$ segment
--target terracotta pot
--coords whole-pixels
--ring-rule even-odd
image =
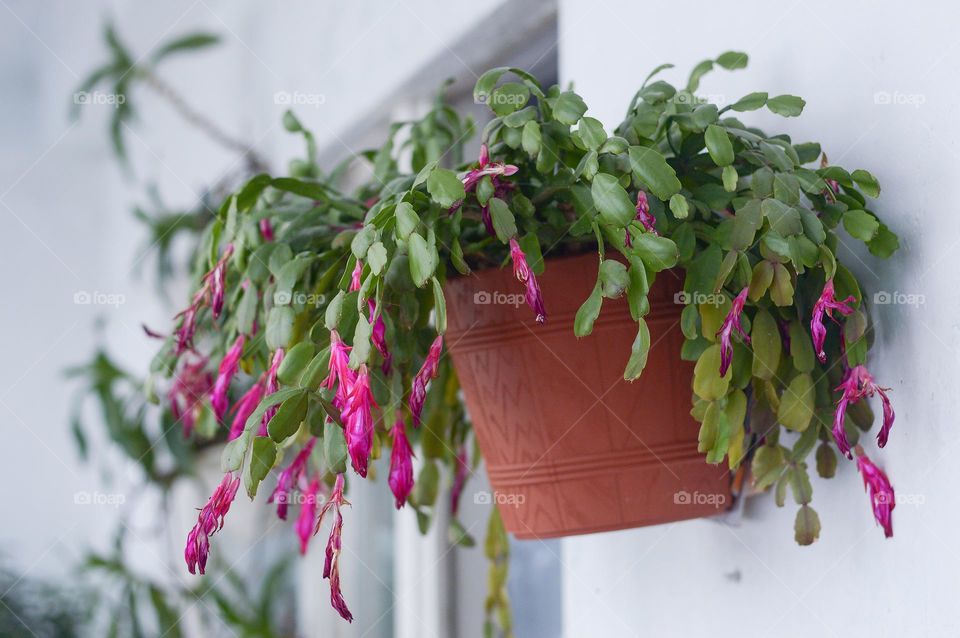
[[[597,257],[590,255],[550,260],[539,279],[548,314],[547,324],[539,326],[523,300],[523,288],[508,268],[480,272],[447,282],[448,328],[447,341],[506,529],[520,538],[542,538],[630,528],[716,514],[731,504],[730,477],[725,466],[709,466],[697,449],[699,424],[689,415],[693,364],[679,360],[683,338],[679,323],[682,307],[673,297],[683,286],[679,272],[661,272],[649,296],[652,310],[647,317],[652,344],[646,369],[640,379],[632,384],[621,379],[637,329],[630,316],[625,298],[605,301],[592,335],[579,340],[573,334],[574,315],[596,282]]]

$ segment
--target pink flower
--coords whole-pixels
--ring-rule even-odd
[[[810,326],[814,347],[817,357],[822,364],[826,361],[826,355],[824,351],[824,344],[826,337],[826,329],[823,323],[824,313],[833,320],[838,323],[831,313],[835,310],[846,317],[855,311],[849,304],[856,300],[852,295],[841,301],[836,300],[833,279],[826,281],[821,295],[815,304],[812,312]]]
[[[426,386],[429,381],[437,376],[440,356],[443,343],[442,335],[438,335],[431,345],[426,360],[414,378],[408,403],[413,419],[414,426],[419,427],[421,420],[421,416],[426,396]]]
[[[402,417],[398,417],[391,431],[393,442],[391,454],[388,483],[395,498],[396,509],[403,507],[414,485],[412,461],[413,453],[405,432],[405,427]]]
[[[279,387],[277,379],[277,371],[284,357],[284,349],[278,348],[273,354],[271,365],[267,374],[264,392],[266,397],[278,391]],[[258,436],[267,436],[267,428],[270,421],[279,409],[279,405],[273,405],[265,411],[261,421],[261,425]]]
[[[392,363],[392,357],[385,339],[386,332],[386,328],[382,313],[376,314],[376,302],[368,299],[369,316],[368,320],[372,325],[371,341],[383,358],[382,370],[385,375],[389,375]]]
[[[889,538],[893,536],[892,519],[892,512],[895,506],[895,494],[888,478],[865,454],[860,446],[856,446],[857,461],[857,468],[861,472],[865,487],[868,492],[871,501],[874,517],[877,523],[883,528],[885,537]]]
[[[209,550],[209,537],[222,528],[224,523],[224,519],[234,499],[240,483],[239,475],[235,476],[231,473],[227,473],[206,504],[200,512],[197,523],[188,534],[184,555],[190,573],[194,575],[199,567],[200,574],[204,574]]]
[[[211,375],[206,372],[207,358],[196,358],[183,363],[179,372],[174,377],[173,383],[168,393],[168,398],[173,419],[182,421],[184,436],[189,436],[193,429],[202,409],[202,399],[210,390],[213,380]]]
[[[270,242],[274,241],[275,237],[270,219],[265,217],[259,221],[259,229],[261,236],[266,242]]]
[[[264,378],[263,376],[249,388],[245,394],[235,403],[233,410],[234,415],[228,437],[228,440],[233,440],[240,436],[245,429],[246,422],[255,411],[263,397],[264,387]]]
[[[464,189],[467,193],[474,189],[479,181],[485,176],[489,175],[494,180],[496,186],[496,178],[503,176],[510,176],[516,174],[519,170],[517,166],[505,164],[501,162],[489,162],[489,151],[487,145],[482,144],[478,160],[478,167],[467,172],[462,180],[464,185]]]
[[[346,405],[347,397],[356,377],[356,373],[349,368],[349,357],[351,348],[344,343],[335,329],[330,333],[330,350],[329,373],[326,379],[322,382],[321,386],[330,390],[337,389],[332,403],[338,409],[342,411]]]
[[[310,482],[304,493],[304,501],[301,507],[299,516],[295,526],[295,530],[300,540],[300,554],[306,554],[309,542],[315,531],[315,527],[317,507],[317,501],[321,486],[319,476],[315,475]]]
[[[525,298],[526,302],[535,313],[537,323],[543,324],[546,320],[546,312],[540,289],[535,276],[527,264],[526,257],[515,238],[511,238],[509,243],[513,265],[514,274],[518,280],[526,285]]]
[[[451,514],[456,517],[458,511],[461,493],[470,474],[470,470],[467,458],[467,454],[465,446],[462,443],[456,458],[456,467],[453,484],[451,491]]]
[[[344,423],[344,432],[353,468],[361,477],[366,477],[368,460],[373,446],[373,425],[372,410],[377,407],[369,387],[369,375],[366,365],[361,365],[359,372],[351,387],[346,399],[346,404],[341,413],[341,417]]]
[[[224,303],[226,271],[226,265],[234,250],[233,245],[229,243],[215,266],[203,276],[200,289],[195,293],[189,306],[174,317],[182,319],[176,333],[178,342],[174,353],[178,355],[187,350],[193,350],[193,339],[196,329],[197,314],[204,305],[210,305],[212,314],[215,319],[219,317]]]
[[[330,532],[326,549],[323,577],[330,579],[331,604],[346,621],[351,622],[353,618],[343,598],[340,586],[339,565],[339,560],[342,548],[342,531],[343,521],[341,509],[343,505],[350,505],[343,497],[344,481],[344,474],[338,474],[331,494],[321,509],[314,533],[319,530],[325,515],[330,509],[334,509],[335,517]]]
[[[848,406],[866,397],[872,397],[876,394],[880,395],[883,406],[883,424],[878,435],[878,446],[885,447],[895,417],[894,411],[886,393],[890,389],[879,387],[864,365],[860,365],[846,371],[842,383],[836,390],[842,390],[843,394],[837,404],[833,428],[833,435],[839,449],[848,458],[852,458],[844,427],[845,413]]]
[[[733,350],[732,341],[732,334],[735,329],[745,343],[750,344],[750,338],[742,328],[742,314],[749,290],[746,286],[734,299],[730,310],[717,334],[720,338],[721,346],[721,360],[720,373],[721,377],[725,375],[732,361]]]
[[[486,176],[490,176],[494,190],[493,197],[503,198],[514,186],[500,178],[515,174],[519,169],[514,165],[507,165],[500,162],[490,162],[488,148],[485,143],[481,148],[478,160],[478,167],[467,172],[463,178],[464,190],[468,193],[475,189],[476,185]],[[488,205],[481,205],[481,218],[488,233],[492,236],[496,235]],[[451,212],[456,210],[462,202],[458,202],[451,208]]]
[[[357,259],[355,267],[351,275],[350,291],[356,291],[360,289],[362,284],[361,278],[363,269],[363,262]]]
[[[241,334],[237,338],[220,363],[218,375],[211,394],[211,403],[218,421],[222,421],[223,417],[227,410],[228,399],[227,395],[231,381],[237,372],[245,341],[245,337]]]
[[[658,235],[655,225],[656,219],[650,211],[649,203],[646,192],[640,189],[637,196],[636,211],[636,218],[647,231],[655,235]]]
[[[312,436],[296,456],[289,466],[281,472],[274,490],[267,502],[272,503],[277,502],[277,514],[280,519],[286,519],[288,508],[291,498],[291,494],[304,472],[310,455],[317,440]]]

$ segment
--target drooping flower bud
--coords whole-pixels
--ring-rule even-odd
[[[228,512],[233,501],[240,483],[239,475],[235,476],[231,473],[227,473],[206,504],[200,512],[197,522],[188,535],[184,555],[190,573],[195,575],[198,569],[200,574],[204,574],[209,551],[209,538],[223,527],[225,517]]]
[[[525,300],[529,307],[535,311],[537,323],[543,324],[546,320],[546,312],[542,296],[536,277],[527,264],[526,257],[515,238],[511,238],[509,242],[514,274],[519,281],[526,285]]]
[[[389,375],[392,367],[392,355],[386,342],[386,327],[382,312],[378,314],[375,300],[368,300],[369,317],[368,320],[372,327],[371,338],[372,343],[383,358],[382,370],[385,375]]]
[[[403,507],[414,485],[412,461],[413,453],[405,432],[405,427],[402,417],[398,417],[391,431],[393,442],[391,454],[388,484],[395,498],[396,509]]]
[[[373,398],[369,384],[369,374],[366,365],[361,365],[356,378],[351,387],[346,399],[346,404],[340,415],[344,424],[344,433],[353,468],[362,477],[366,476],[369,457],[372,450],[374,429],[372,411],[377,405]]]
[[[351,275],[351,281],[349,289],[352,292],[357,291],[361,288],[362,282],[361,278],[363,269],[363,262],[357,259],[355,267]]]
[[[426,395],[426,387],[428,382],[438,374],[439,360],[442,349],[443,341],[442,335],[438,335],[431,344],[427,357],[418,373],[414,377],[408,402],[409,408],[413,418],[413,423],[416,428],[421,424],[421,417]]]
[[[744,330],[742,324],[742,314],[749,290],[747,286],[734,298],[730,309],[717,335],[720,339],[721,354],[720,377],[724,376],[729,368],[732,361],[733,352],[732,339],[732,334],[735,329],[745,343],[750,344],[750,337]]]
[[[271,222],[269,218],[264,217],[259,222],[259,230],[262,238],[267,242],[274,242],[275,237]]]
[[[314,476],[309,483],[303,495],[303,501],[297,521],[295,525],[295,530],[300,542],[300,554],[306,554],[309,542],[315,532],[316,526],[316,517],[319,494],[321,487],[319,476]]]
[[[234,405],[233,411],[234,415],[228,437],[228,440],[234,440],[242,434],[245,428],[246,422],[255,411],[264,395],[264,385],[265,379],[263,375],[261,378],[248,389],[244,394]]]
[[[238,369],[246,338],[241,334],[237,338],[220,363],[218,375],[211,393],[211,403],[218,421],[222,421],[228,407],[228,392],[230,384]]]
[[[856,445],[857,467],[861,474],[870,499],[875,520],[883,528],[885,537],[893,537],[892,518],[892,512],[895,506],[895,494],[892,486],[885,473],[881,470],[867,457],[862,448]]]
[[[650,207],[647,195],[645,191],[641,190],[638,193],[636,207],[636,220],[640,221],[645,230],[655,235],[658,235],[655,225],[656,219],[650,211]]]
[[[289,504],[292,496],[292,492],[303,474],[316,441],[315,437],[311,437],[287,468],[281,472],[274,490],[267,502],[277,504],[277,514],[280,519],[286,519]]]
[[[826,329],[823,322],[824,313],[837,323],[831,312],[835,310],[846,317],[855,311],[849,304],[856,300],[852,295],[841,301],[836,300],[833,279],[826,281],[821,295],[815,304],[812,313],[810,327],[815,352],[818,359],[823,364],[826,360],[826,355],[824,351],[824,344],[826,337]]]

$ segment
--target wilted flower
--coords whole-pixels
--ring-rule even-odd
[[[278,348],[273,355],[271,364],[265,380],[264,396],[269,396],[278,391],[279,385],[277,379],[277,372],[284,357],[284,349]],[[279,409],[279,405],[273,405],[265,411],[261,421],[261,427],[258,436],[267,436],[267,428],[270,421]]]
[[[261,376],[259,380],[251,386],[235,404],[233,410],[234,415],[228,437],[228,440],[232,440],[238,437],[243,433],[247,420],[255,411],[263,397],[265,376]]]
[[[640,222],[647,231],[655,235],[658,235],[655,225],[656,219],[650,211],[650,205],[645,191],[641,190],[637,194],[636,213],[636,220]]]
[[[412,461],[413,453],[405,432],[405,427],[402,417],[398,417],[391,431],[393,442],[391,454],[388,484],[395,498],[396,509],[403,507],[414,485]]]
[[[264,217],[259,222],[259,230],[262,238],[267,242],[272,242],[275,238],[271,222],[269,218]]]
[[[438,375],[439,360],[443,343],[442,335],[438,335],[430,346],[427,357],[422,366],[414,378],[408,403],[415,427],[419,427],[421,420],[421,416],[426,396],[426,384]]]
[[[542,296],[536,277],[527,264],[526,257],[515,238],[511,238],[509,243],[514,273],[517,279],[526,285],[525,298],[526,302],[535,313],[537,323],[543,324],[546,320],[546,312]]]
[[[184,555],[190,573],[195,574],[198,568],[200,573],[204,575],[209,551],[209,537],[222,528],[224,523],[224,519],[234,499],[240,483],[239,475],[235,476],[231,473],[227,473],[206,504],[200,512],[197,523],[188,534]]]
[[[810,326],[814,347],[818,360],[823,364],[826,360],[826,355],[824,351],[824,344],[826,337],[826,329],[823,323],[824,313],[837,323],[831,312],[835,310],[846,317],[855,311],[849,304],[856,300],[852,295],[841,301],[836,300],[833,279],[826,281],[821,295],[815,304],[812,312]]]
[[[182,319],[175,333],[177,341],[175,349],[176,356],[193,349],[193,340],[196,330],[196,322],[202,296],[195,296],[193,303],[174,317]]]
[[[330,509],[334,509],[334,520],[327,543],[323,577],[330,579],[331,604],[346,621],[351,622],[353,618],[343,598],[340,586],[339,567],[339,562],[342,546],[342,531],[343,521],[341,507],[350,503],[343,497],[344,477],[342,473],[337,475],[332,493],[323,506],[314,530],[315,534],[322,524],[324,516]]]
[[[355,471],[362,477],[366,477],[368,460],[373,446],[373,425],[372,410],[378,406],[374,400],[369,385],[369,375],[366,365],[361,365],[355,380],[351,386],[347,396],[345,406],[341,413],[341,417],[344,423],[344,432],[352,465]]]
[[[295,525],[295,530],[300,541],[300,553],[305,554],[307,550],[309,542],[315,531],[315,526],[317,507],[317,501],[321,486],[319,476],[315,475],[309,483],[304,493],[304,501],[301,507],[298,519]]]
[[[357,259],[355,267],[351,275],[351,281],[349,290],[352,292],[360,289],[362,284],[361,279],[363,267],[363,262]]]
[[[296,456],[289,466],[281,472],[274,490],[267,502],[272,503],[277,502],[277,514],[280,519],[286,519],[292,491],[296,486],[306,467],[310,455],[317,440],[312,436]]]
[[[717,334],[720,338],[721,350],[721,358],[720,373],[721,377],[725,375],[732,361],[733,350],[732,341],[732,334],[735,329],[745,343],[750,344],[750,337],[744,330],[742,324],[742,314],[749,290],[746,286],[734,299],[730,310]]]
[[[355,372],[349,368],[349,358],[351,348],[344,343],[335,329],[330,334],[330,348],[329,373],[326,379],[322,382],[321,386],[330,390],[336,390],[332,404],[342,411],[346,405],[347,396],[356,376]]]
[[[844,427],[845,413],[848,406],[866,397],[872,397],[876,394],[880,395],[883,406],[883,423],[878,436],[878,446],[885,447],[895,417],[894,411],[886,393],[890,389],[879,387],[864,365],[859,365],[846,371],[841,385],[836,390],[844,392],[837,404],[833,428],[833,436],[841,452],[848,458],[852,458]]]
[[[451,493],[451,512],[453,516],[457,516],[462,491],[470,474],[470,470],[467,458],[466,447],[461,443],[456,459],[456,468]]]
[[[220,363],[218,375],[211,394],[211,403],[218,421],[222,421],[228,406],[228,392],[231,381],[237,372],[245,341],[245,337],[241,334],[237,338]]]
[[[874,516],[877,523],[884,529],[885,538],[893,537],[892,518],[892,511],[895,506],[895,494],[888,478],[865,454],[859,445],[855,449],[857,456],[857,468],[861,473],[870,498]]]
[[[202,400],[210,390],[213,383],[212,377],[206,370],[207,358],[196,358],[184,362],[179,371],[174,377],[173,383],[168,394],[171,412],[174,419],[182,421],[184,436],[189,436],[193,429],[202,409]]]

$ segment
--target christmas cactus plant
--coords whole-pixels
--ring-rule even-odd
[[[479,269],[511,267],[535,321],[550,322],[550,299],[542,296],[537,280],[557,254],[597,253],[597,283],[575,317],[576,336],[589,336],[606,298],[625,296],[638,328],[624,376],[642,384],[649,339],[647,291],[658,274],[669,269],[683,277],[682,358],[696,362],[691,404],[705,461],[746,472],[757,489],[773,488],[779,506],[790,489],[797,506],[796,542],[809,545],[819,534],[819,518],[811,506],[810,453],[820,476],[833,477],[839,457],[854,458],[869,490],[874,516],[889,537],[894,496],[889,481],[858,444],[874,419],[866,399],[878,394],[884,410],[877,445],[887,444],[895,416],[886,393],[866,369],[872,331],[856,277],[839,260],[839,248],[854,239],[883,259],[898,249],[897,238],[869,208],[881,189],[871,173],[831,166],[818,143],[794,143],[787,134],[771,135],[740,121],[741,115],[763,108],[783,117],[799,117],[805,102],[797,96],[753,93],[721,108],[697,97],[700,78],[712,68],[743,69],[747,55],[730,52],[696,66],[683,89],[653,78],[670,64],[654,70],[629,104],[625,119],[612,131],[590,116],[581,96],[555,86],[546,89],[521,69],[494,68],[478,80],[474,97],[493,111],[477,160],[461,164],[461,146],[473,125],[440,101],[423,120],[396,124],[382,149],[366,154],[373,178],[351,194],[342,190],[340,172],[322,173],[311,160],[293,162],[290,176],[257,175],[227,199],[205,232],[196,268],[196,290],[156,358],[152,371],[167,380],[171,403],[188,433],[195,422],[217,423],[226,439],[222,455],[223,478],[187,537],[185,556],[190,572],[204,572],[210,545],[239,490],[256,497],[264,481],[279,518],[290,518],[303,552],[321,528],[327,536],[324,577],[329,579],[332,604],[346,620],[353,618],[340,591],[341,532],[350,481],[382,476],[398,507],[414,509],[423,528],[439,506],[452,509],[456,539],[469,540],[455,518],[463,485],[479,460],[446,347],[445,281]],[[487,606],[505,626],[505,536],[494,511],[487,545],[494,585]],[[314,141],[290,112],[284,126]],[[440,483],[451,485],[451,500],[437,498]]]

